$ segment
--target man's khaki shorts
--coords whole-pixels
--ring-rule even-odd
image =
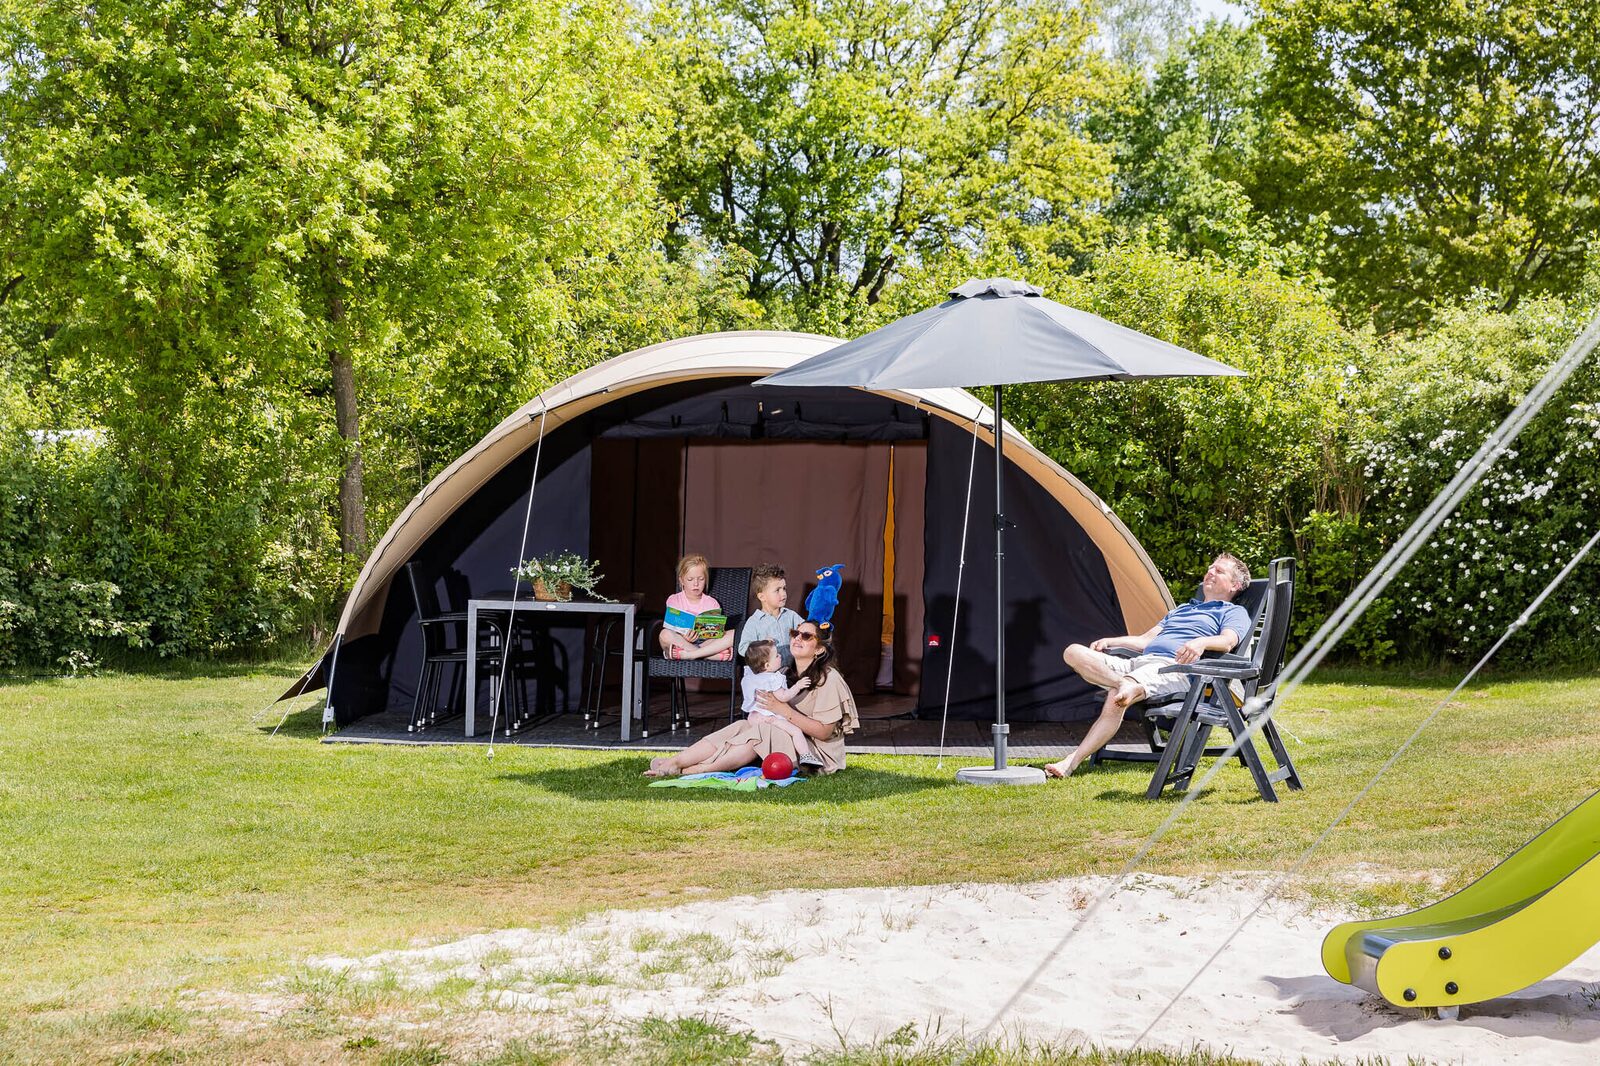
[[[1163,655],[1140,655],[1131,659],[1090,650],[1090,654],[1098,657],[1107,673],[1119,678],[1128,677],[1145,688],[1148,698],[1155,699],[1186,693],[1192,680],[1189,675],[1181,673],[1164,674],[1159,672],[1161,668],[1175,663],[1175,658]]]

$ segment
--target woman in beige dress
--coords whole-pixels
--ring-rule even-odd
[[[817,624],[807,619],[795,628],[789,641],[794,663],[788,678],[792,685],[804,677],[812,683],[789,704],[764,691],[758,695],[763,707],[798,727],[811,741],[815,756],[821,762],[817,772],[831,773],[845,766],[845,735],[855,730],[859,722],[853,696],[842,676],[832,666],[831,630],[820,630]],[[760,761],[773,752],[782,752],[798,763],[795,739],[767,718],[756,716],[726,726],[674,756],[653,758],[645,776],[659,777],[734,770]]]

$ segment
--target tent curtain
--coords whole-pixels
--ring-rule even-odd
[[[1006,625],[1007,709],[1021,720],[1071,721],[1094,717],[1104,694],[1061,664],[1064,646],[1122,632],[1123,615],[1104,555],[1079,524],[1043,488],[1014,464],[1006,464],[1004,492],[1007,517],[1005,619],[997,619],[994,580],[994,452],[989,444],[978,442],[970,514],[966,509],[968,475],[973,453],[971,432],[958,425],[936,421],[929,439],[924,535],[927,568],[924,589],[926,639],[940,638],[939,651],[929,649],[918,709],[932,714],[942,707],[946,678],[952,662],[957,665],[950,688],[950,716],[981,719],[993,717],[996,632],[1000,623]],[[961,585],[959,624],[952,639],[963,515],[968,519],[966,573]]]
[[[729,442],[696,440],[687,442],[684,491],[684,542],[686,550],[703,552],[714,565],[749,566],[775,562],[786,569],[790,607],[803,616],[805,593],[815,585],[815,570],[830,564],[844,563],[842,591],[834,619],[840,670],[857,693],[871,692],[879,661],[883,594],[883,532],[887,509],[889,453],[887,444],[785,441]]]
[[[924,514],[927,470],[927,445],[921,441],[895,444],[893,469],[896,518],[894,529],[894,602],[895,610],[893,687],[896,692],[916,693],[921,682],[924,629],[923,583],[924,575],[924,540],[921,518]]]

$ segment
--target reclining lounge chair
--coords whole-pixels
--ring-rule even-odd
[[[1168,784],[1177,790],[1187,789],[1203,755],[1225,753],[1226,749],[1207,749],[1206,744],[1214,728],[1225,727],[1235,739],[1243,738],[1237,755],[1250,771],[1263,800],[1277,802],[1276,783],[1282,781],[1295,791],[1304,788],[1275,724],[1267,715],[1275,704],[1294,598],[1295,561],[1284,557],[1270,563],[1264,621],[1247,655],[1224,655],[1162,669],[1164,673],[1186,673],[1194,679],[1173,724],[1146,796],[1155,799]],[[1266,741],[1278,767],[1268,772],[1252,739],[1245,737],[1249,725],[1263,720],[1258,733]],[[1230,685],[1235,680],[1242,686],[1242,698],[1236,696]]]
[[[1103,761],[1123,761],[1158,763],[1163,757],[1174,722],[1179,715],[1187,694],[1175,694],[1138,702],[1128,708],[1126,718],[1137,718],[1145,731],[1148,750],[1132,750],[1125,748],[1103,747],[1089,758],[1090,765],[1097,765]],[[1256,578],[1234,600],[1251,616],[1251,632],[1243,635],[1238,651],[1247,653],[1263,625],[1270,584],[1269,578]],[[1134,658],[1138,653],[1127,649],[1112,648],[1107,653],[1124,658]],[[1219,748],[1206,754],[1220,754],[1224,749]],[[1217,653],[1207,653],[1206,659],[1215,658]],[[1197,589],[1196,598],[1204,595]],[[1274,560],[1274,566],[1283,560]]]

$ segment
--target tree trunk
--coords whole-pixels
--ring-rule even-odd
[[[329,300],[329,319],[336,340],[329,353],[331,367],[337,431],[345,444],[345,464],[339,480],[340,540],[341,553],[347,558],[359,562],[364,560],[368,548],[364,512],[363,471],[359,433],[357,396],[351,356],[342,343],[345,310],[342,298],[335,293]]]

